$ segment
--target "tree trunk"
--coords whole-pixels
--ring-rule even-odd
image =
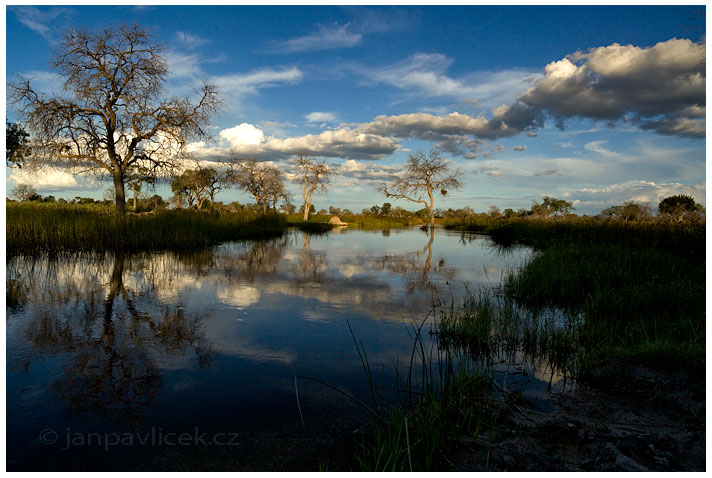
[[[430,214],[430,228],[431,230],[435,228],[434,205],[434,199],[433,190],[431,186],[429,180],[428,183],[427,190],[430,201],[430,205],[429,203],[428,207]]]
[[[133,211],[136,212],[137,204],[137,200],[138,192],[135,188],[133,191],[134,192],[133,199]]]
[[[114,173],[113,178],[114,185],[115,189],[115,199],[116,213],[122,215],[126,213],[126,204],[123,171],[117,169]]]

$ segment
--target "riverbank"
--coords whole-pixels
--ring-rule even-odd
[[[265,238],[281,235],[287,229],[287,220],[280,214],[233,213],[212,213],[183,210],[161,211],[152,214],[138,215],[128,214],[124,216],[109,213],[102,207],[77,205],[6,203],[6,234],[7,256],[55,254],[69,252],[106,252],[196,248],[208,246],[228,241]]]
[[[705,224],[659,222],[629,223],[581,219],[560,221],[524,220],[502,221],[487,225],[493,244],[505,253],[508,246],[519,243],[533,245],[537,252],[528,263],[509,273],[501,286],[472,294],[462,305],[442,314],[436,330],[441,348],[461,351],[482,366],[519,359],[538,361],[551,370],[551,375],[573,380],[576,385],[567,392],[549,391],[537,397],[531,397],[525,384],[532,382],[523,370],[508,388],[506,378],[492,377],[493,399],[479,404],[487,412],[476,428],[459,429],[456,421],[445,434],[455,434],[459,448],[451,453],[453,439],[439,441],[444,457],[433,465],[418,470],[452,469],[463,471],[586,471],[705,470]],[[383,444],[406,435],[405,427],[377,426],[371,442],[371,455],[377,455]],[[418,423],[434,407],[397,407],[393,415]],[[432,438],[432,428],[412,429],[409,439],[418,444]],[[411,446],[400,446],[399,470],[408,470],[404,463]],[[454,399],[447,394],[429,398],[441,408]],[[459,400],[472,400],[466,393],[460,393]]]
[[[423,221],[418,218],[396,218],[381,216],[343,215],[338,215],[339,219],[347,224],[349,228],[354,228],[368,230],[383,230],[410,227],[416,225],[423,224]],[[332,215],[310,215],[308,221],[303,221],[303,215],[299,214],[286,215],[288,223],[293,226],[307,228],[314,224],[326,224],[331,219]]]

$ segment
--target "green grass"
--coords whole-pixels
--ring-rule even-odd
[[[338,215],[339,219],[343,222],[347,223],[350,228],[355,228],[367,230],[381,230],[395,228],[402,228],[422,224],[422,220],[415,218],[394,218],[379,216],[347,215]],[[300,214],[287,215],[287,220],[290,226],[298,227],[302,229],[311,230],[307,228],[314,227],[312,224],[327,223],[333,215],[310,215],[308,222],[303,220],[303,216]]]
[[[384,413],[378,403],[367,358],[362,346],[354,339],[371,391],[373,410],[378,411],[370,429],[371,434],[357,445],[356,457],[361,471],[436,471],[451,468],[447,458],[460,445],[462,437],[466,435],[475,436],[492,425],[494,415],[491,406],[493,400],[492,377],[480,372],[479,365],[466,356],[455,355],[449,349],[437,347],[435,352],[432,347],[428,350],[422,336],[423,321],[418,328],[414,326],[413,346],[404,384],[397,369],[398,404]]]
[[[483,342],[484,329],[522,329],[521,313],[513,314],[512,302],[526,308],[533,317],[542,310],[557,308],[575,333],[569,338],[562,328],[541,329],[536,341],[525,339],[534,327],[525,324],[520,346],[535,343],[541,354],[546,350],[560,362],[567,354],[578,357],[578,370],[585,376],[598,373],[605,369],[619,371],[640,365],[661,368],[685,369],[698,376],[705,370],[705,224],[681,223],[654,220],[642,222],[604,221],[592,217],[560,220],[515,219],[495,222],[487,227],[493,241],[504,246],[516,243],[532,244],[537,252],[530,262],[508,276],[500,292],[507,299],[494,305],[481,299],[474,306],[476,313],[465,310],[441,323],[442,333],[468,341],[471,348],[480,343],[503,343],[501,335]],[[566,350],[567,342],[575,345]]]
[[[357,459],[362,471],[437,471],[450,468],[447,459],[459,444],[463,435],[475,436],[490,425],[491,419],[490,406],[492,399],[491,377],[462,369],[449,375],[438,391],[429,382],[424,392],[414,404],[408,405],[404,402],[388,412],[384,422],[373,423],[371,438],[361,442],[357,450]]]
[[[131,215],[121,216],[107,213],[104,207],[52,204],[39,204],[7,203],[6,208],[6,232],[7,256],[51,254],[84,251],[100,252],[109,251],[129,251],[203,247],[226,241],[267,237],[282,234],[288,226],[283,216],[275,214],[233,213],[211,214],[185,210],[165,211],[150,215]]]
[[[565,373],[568,377],[578,372],[580,316],[573,314],[569,316],[549,308],[534,310],[519,305],[509,297],[497,295],[493,291],[482,288],[474,295],[467,297],[462,307],[458,308],[453,307],[442,314],[437,326],[441,346],[448,348],[458,348],[464,350],[484,367],[492,365],[494,361],[502,360],[513,361],[520,352],[525,353],[525,359]]]

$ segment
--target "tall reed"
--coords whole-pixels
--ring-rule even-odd
[[[93,208],[74,205],[38,205],[18,203],[6,204],[6,240],[8,256],[23,254],[27,255],[52,254],[82,251],[127,251],[203,247],[225,241],[266,237],[282,234],[287,225],[283,216],[275,214],[231,213],[213,214],[182,210],[160,212],[150,215],[129,215],[123,216],[108,214],[101,208]]]

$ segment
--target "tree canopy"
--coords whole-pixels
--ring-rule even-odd
[[[428,210],[430,214],[430,227],[434,228],[435,215],[434,210],[435,195],[439,192],[442,196],[446,195],[449,189],[459,189],[462,185],[459,179],[464,175],[461,170],[453,167],[441,154],[438,150],[431,150],[427,155],[421,151],[409,156],[404,171],[395,178],[389,185],[385,184],[378,190],[389,198],[400,199],[405,199],[409,201],[423,204]],[[427,194],[428,200],[423,199],[423,194]]]
[[[332,177],[338,173],[326,163],[326,160],[317,160],[311,156],[300,154],[296,159],[299,172],[293,182],[303,184],[303,189],[302,196],[304,201],[303,208],[303,220],[308,220],[312,204],[312,197],[315,192],[325,192]]]
[[[6,163],[11,166],[14,165],[21,168],[25,158],[31,151],[29,139],[29,135],[19,124],[6,121]]]
[[[33,136],[33,159],[37,164],[76,168],[80,171],[107,175],[114,180],[116,212],[125,213],[125,184],[129,171],[140,166],[155,176],[173,169],[190,139],[208,138],[206,126],[220,104],[217,86],[207,82],[195,91],[194,97],[165,97],[163,87],[167,72],[166,60],[161,56],[162,47],[154,43],[148,31],[137,26],[120,25],[98,31],[68,29],[57,46],[51,65],[63,80],[62,94],[48,95],[34,89],[28,80],[23,78],[10,86],[13,102]]]

